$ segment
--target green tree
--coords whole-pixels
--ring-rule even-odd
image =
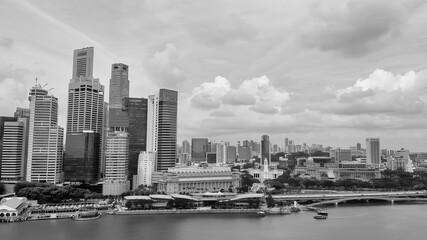
[[[266,198],[267,207],[268,207],[270,208],[275,206],[275,203],[271,193],[270,192]]]
[[[0,195],[5,193],[5,187],[3,183],[1,181],[0,183]]]

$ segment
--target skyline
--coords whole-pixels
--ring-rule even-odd
[[[93,76],[105,87],[105,100],[109,97],[109,83],[112,63],[123,63],[129,66],[130,97],[146,97],[162,88],[178,90],[178,143],[193,138],[204,138],[233,141],[251,139],[260,141],[263,134],[269,135],[272,143],[284,146],[284,138],[292,139],[296,142],[316,143],[338,147],[354,146],[357,142],[363,143],[366,138],[380,137],[382,148],[397,149],[404,148],[413,151],[426,151],[427,135],[426,109],[427,95],[426,57],[427,43],[427,29],[422,27],[427,17],[422,14],[427,8],[423,1],[409,1],[312,1],[308,2],[292,1],[272,1],[268,4],[237,1],[198,2],[136,1],[115,4],[111,1],[80,2],[56,1],[31,2],[21,1],[5,1],[0,12],[0,20],[5,23],[0,38],[0,53],[3,57],[0,61],[0,115],[11,116],[17,107],[29,107],[28,92],[37,76],[41,84],[49,83],[48,88],[54,88],[50,93],[59,98],[59,126],[66,127],[68,83],[72,77],[73,50],[91,46],[95,47]]]

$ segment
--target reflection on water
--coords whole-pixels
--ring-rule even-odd
[[[0,224],[0,239],[29,239],[82,240],[86,239],[95,240],[125,240],[129,239],[182,240],[196,239],[217,240],[285,239],[313,239],[317,238],[330,240],[355,239],[375,239],[399,240],[424,239],[427,233],[425,223],[427,208],[426,204],[402,205],[350,205],[328,208],[329,216],[327,220],[313,220],[314,212],[299,213],[283,216],[268,216],[262,219],[256,216],[238,215],[187,215],[165,216],[115,216],[105,215],[99,220],[80,222],[69,220],[48,220],[16,223]]]

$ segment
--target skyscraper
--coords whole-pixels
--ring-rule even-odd
[[[185,140],[182,142],[182,153],[188,154],[191,153],[191,150],[189,141]]]
[[[1,171],[0,172],[1,180],[10,181],[23,181],[25,178],[25,172],[27,156],[28,144],[28,130],[29,118],[19,118],[15,121],[8,121],[4,122],[3,138],[0,137],[0,156],[0,167]]]
[[[206,162],[206,154],[208,151],[208,139],[206,138],[194,138],[192,139],[191,150],[191,161],[195,163]]]
[[[367,163],[370,164],[377,166],[381,163],[381,158],[380,143],[380,139],[378,138],[366,138],[366,151]]]
[[[57,125],[58,103],[58,99],[48,94],[48,91],[44,89],[37,83],[30,91],[30,114],[29,135],[26,180],[31,181],[57,183],[61,182],[63,153],[63,128]]]
[[[289,146],[288,148],[289,144],[289,139],[287,138],[285,138],[285,152],[289,152]]]
[[[230,145],[228,144],[230,143],[221,141],[222,142],[217,143],[216,148],[216,156],[217,160],[216,163],[219,164],[226,164],[227,160],[227,147]]]
[[[140,152],[146,151],[147,147],[147,111],[148,103],[147,99],[143,98],[131,98],[125,97],[123,100],[123,112],[126,113],[126,118],[128,118],[129,146],[129,161],[128,170],[129,180],[133,180],[133,176],[137,175],[138,171],[138,164]]]
[[[104,86],[100,83],[99,79],[93,77],[94,48],[92,47],[74,50],[73,65],[73,76],[69,83],[68,96],[67,129],[66,154],[70,159],[65,159],[64,164],[64,168],[66,169],[64,178],[70,181],[75,181],[88,182],[86,181],[97,182],[92,178],[94,167],[87,167],[92,165],[94,160],[99,165],[96,169],[103,169],[105,165],[100,161],[102,149],[101,139],[104,134]],[[80,169],[88,172],[75,173],[72,169]],[[81,152],[70,152],[80,147]],[[84,164],[78,167],[75,163]],[[79,143],[77,139],[85,142]],[[98,145],[98,149],[93,147]],[[91,137],[86,136],[91,134]],[[81,134],[84,132],[88,134]]]
[[[227,158],[226,162],[229,163],[235,163],[235,162],[237,159],[237,150],[236,146],[228,146],[227,149]]]
[[[69,86],[68,104],[67,123],[67,134],[72,133],[80,133],[86,130],[93,131],[100,134],[102,130],[104,94],[104,86],[100,84],[99,80],[92,77],[93,67],[93,56],[94,52],[93,47],[88,48],[78,49],[74,51],[73,68],[73,77],[70,81]]]
[[[261,163],[264,163],[264,160],[267,159],[269,165],[270,163],[271,165],[270,149],[270,145],[269,136],[267,135],[263,135],[261,139],[261,155],[260,159]]]
[[[149,151],[157,153],[158,130],[158,111],[159,99],[158,95],[149,95],[148,99],[147,116],[147,143],[146,150]]]
[[[165,89],[160,89],[158,107],[158,129],[157,136],[158,134],[157,143],[157,160],[156,167],[157,171],[167,170],[167,169],[175,166],[176,158],[177,129],[177,112],[178,92],[176,91]]]
[[[123,108],[123,102],[125,98],[129,98],[129,89],[128,70],[128,66],[124,64],[120,63],[112,64],[111,75],[109,93],[109,126],[112,131],[126,131],[129,126],[129,120],[127,112]]]
[[[122,132],[109,132],[107,138],[106,164],[105,180],[118,181],[122,181],[124,182],[128,180],[128,154],[129,140],[128,133]]]

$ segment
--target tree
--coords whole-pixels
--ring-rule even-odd
[[[270,208],[275,206],[274,200],[271,193],[270,192],[266,198],[267,207],[268,207]]]
[[[3,183],[1,181],[0,183],[0,195],[5,193],[5,187]]]
[[[242,168],[245,169],[254,168],[254,163],[245,163]]]

